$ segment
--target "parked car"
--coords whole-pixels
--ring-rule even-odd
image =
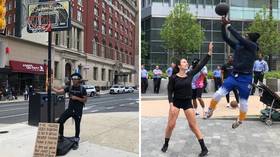
[[[133,93],[134,91],[135,90],[131,87],[125,87],[125,93]]]
[[[108,93],[112,94],[123,93],[125,93],[125,87],[122,85],[114,85],[110,88],[110,92]]]
[[[88,96],[92,97],[96,95],[96,90],[95,86],[91,85],[83,85],[83,86],[86,90]]]

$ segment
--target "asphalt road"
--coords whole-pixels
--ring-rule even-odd
[[[89,97],[87,102],[84,108],[84,114],[94,113],[115,112],[138,112],[139,110],[139,102],[138,93],[130,93],[126,94],[117,94],[113,95],[107,94],[99,96],[93,97]],[[12,124],[27,121],[28,119],[28,102],[21,102],[19,103],[0,104],[0,124]],[[66,109],[68,105],[68,100],[66,100]]]

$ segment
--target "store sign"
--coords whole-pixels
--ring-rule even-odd
[[[44,74],[44,65],[40,64],[36,64],[23,62],[17,61],[10,61],[10,65],[13,72],[31,73],[38,74]]]

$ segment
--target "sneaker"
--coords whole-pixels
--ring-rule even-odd
[[[228,108],[230,108],[230,104],[229,103],[225,106]]]
[[[209,108],[207,112],[206,111],[205,119],[209,119],[213,114],[213,109]]]
[[[168,144],[164,144],[161,150],[161,151],[165,153],[166,152],[168,148]]]
[[[207,155],[209,153],[207,148],[204,149],[204,151],[203,149],[199,155],[199,157],[203,157]]]
[[[242,124],[242,122],[238,120],[237,120],[232,124],[232,128],[235,129],[241,124]]]
[[[79,143],[78,142],[74,142],[72,149],[75,150],[77,150],[79,147]]]
[[[197,116],[201,115],[197,112],[194,114]]]

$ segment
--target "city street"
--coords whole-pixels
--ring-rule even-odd
[[[117,112],[138,112],[139,108],[138,107],[138,99],[138,92],[133,92],[135,93],[121,94],[117,94],[113,95],[107,94],[94,97],[88,97],[88,100],[84,108],[84,112],[85,114],[92,113],[96,113]],[[12,124],[27,121],[28,119],[28,102],[20,102],[18,103],[14,103],[0,104],[0,123],[8,124]],[[68,104],[68,100],[66,100],[66,108]]]

